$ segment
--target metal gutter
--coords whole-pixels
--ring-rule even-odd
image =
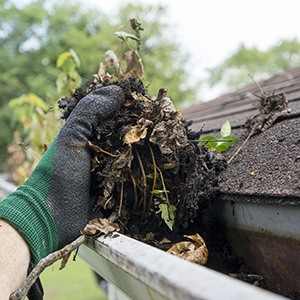
[[[287,299],[280,296],[230,277],[212,270],[205,267],[194,264],[171,255],[163,251],[120,234],[115,233],[109,237],[103,236],[90,241],[79,248],[79,256],[91,266],[94,270],[120,290],[131,299],[138,300],[160,300],[164,299],[175,300],[197,300],[201,299],[214,300],[238,300],[243,299],[245,300],[262,299],[266,300]]]
[[[95,238],[79,248],[79,254],[94,270],[111,283],[108,290],[108,300],[132,299],[137,300],[197,300],[201,299],[212,300],[243,300],[277,300],[285,298],[204,267],[186,261],[166,253],[158,249],[123,235],[116,233],[111,236]],[[233,235],[233,241],[239,240],[240,234],[245,228],[256,235],[258,229],[270,232],[275,236],[279,235],[286,244],[284,249],[288,255],[293,246],[286,242],[285,238],[300,239],[300,223],[294,220],[300,220],[299,207],[285,206],[258,206],[252,203],[253,207],[249,210],[248,202],[235,202],[229,197],[230,201],[221,200],[214,204],[214,210],[220,217],[231,236],[230,230],[238,230]],[[0,197],[5,197],[18,187],[7,182],[6,174],[0,174]],[[260,264],[260,257],[254,256],[254,260]],[[293,265],[300,264],[298,259]],[[247,245],[249,244],[239,242],[238,244]],[[294,279],[299,280],[300,275]],[[295,270],[300,270],[297,266]]]
[[[282,198],[274,199],[276,197],[271,197],[267,202],[264,196],[264,202],[258,196],[256,202],[253,202],[254,196],[249,196],[248,200],[246,196],[240,197],[233,195],[226,195],[211,205],[211,209],[219,218],[222,224],[229,243],[237,255],[243,258],[247,266],[263,277],[267,288],[272,291],[278,293],[288,295],[295,293],[300,293],[300,228],[300,205],[293,205],[300,202],[290,198],[286,200]]]

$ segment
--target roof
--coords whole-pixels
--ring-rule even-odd
[[[236,201],[242,199],[253,202],[260,202],[273,201],[285,204],[300,205],[300,79],[300,67],[273,76],[269,79],[258,83],[266,93],[279,92],[286,93],[291,113],[282,113],[271,127],[264,132],[251,136],[245,145],[220,175],[220,192],[225,197],[231,197]],[[220,137],[219,132],[222,125],[226,120],[230,121],[232,128],[232,134],[237,135],[240,139],[237,143],[229,148],[224,154],[227,160],[231,158],[248,135],[244,125],[246,121],[259,113],[256,108],[251,107],[257,98],[254,94],[261,94],[259,88],[254,83],[244,88],[222,96],[214,100],[196,105],[182,111],[184,118],[194,121],[191,129],[200,130],[206,121],[202,136],[209,134]],[[271,200],[270,196],[274,196]]]

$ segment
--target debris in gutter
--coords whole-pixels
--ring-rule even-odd
[[[261,88],[255,81],[255,82],[261,90],[262,96],[256,95],[259,99],[253,103],[252,106],[258,109],[260,113],[256,115],[250,119],[245,123],[245,127],[246,127],[248,131],[248,135],[243,143],[234,154],[228,161],[228,165],[244,146],[251,136],[258,133],[263,132],[270,128],[274,123],[282,112],[289,112],[291,111],[289,107],[287,98],[285,93],[281,92],[277,93],[274,92],[270,94],[266,94]]]

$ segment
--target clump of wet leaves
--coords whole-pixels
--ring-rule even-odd
[[[98,77],[84,89],[79,89],[69,98],[63,98],[58,105],[64,110],[63,118],[67,118],[78,102],[92,90],[113,84],[121,87],[125,94],[125,102],[122,108],[111,119],[99,124],[89,142],[92,155],[92,192],[97,195],[97,202],[94,207],[95,212],[101,209],[106,217],[118,222],[124,233],[143,240],[149,232],[154,232],[156,237],[167,237],[189,226],[198,215],[200,210],[207,206],[209,201],[216,196],[218,190],[217,177],[218,173],[227,166],[222,156],[200,145],[200,132],[195,132],[189,129],[192,123],[182,118],[180,111],[176,110],[167,94],[167,90],[161,89],[156,97],[152,99],[147,93],[142,81],[135,77],[124,78],[120,80]]]

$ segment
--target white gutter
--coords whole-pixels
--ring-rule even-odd
[[[100,237],[80,247],[79,252],[79,256],[85,261],[99,274],[114,285],[131,299],[138,300],[160,300],[164,299],[175,300],[197,300],[201,299],[212,300],[254,300],[266,300],[287,299],[280,296],[230,277],[202,266],[189,262],[169,254],[163,251],[120,234],[115,233],[110,237]]]

